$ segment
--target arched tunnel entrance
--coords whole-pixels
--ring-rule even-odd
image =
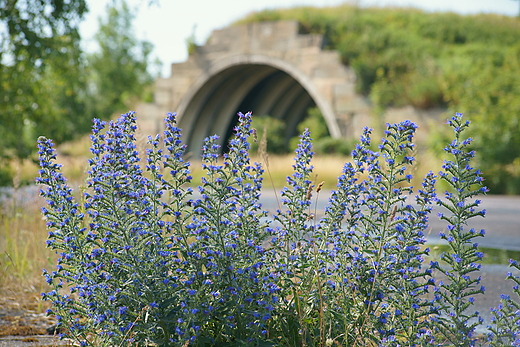
[[[221,145],[225,144],[237,119],[236,113],[252,111],[254,116],[268,115],[284,121],[286,130],[282,135],[286,142],[297,133],[297,125],[306,115],[308,107],[316,107],[322,115],[329,134],[334,138],[356,138],[359,134],[355,131],[371,124],[372,116],[371,106],[367,99],[355,92],[356,75],[352,69],[341,62],[340,54],[336,51],[323,49],[325,40],[321,34],[300,34],[300,24],[295,21],[274,21],[235,25],[214,31],[204,46],[197,46],[185,62],[171,64],[171,76],[158,78],[154,84],[153,102],[139,104],[137,108],[141,115],[139,125],[144,132],[152,133],[161,129],[160,115],[170,112],[176,112],[178,125],[183,131],[182,139],[194,157],[199,156],[204,138],[216,134],[221,137]]]
[[[285,137],[286,143],[292,137],[296,135],[297,124],[305,118],[308,108],[317,106],[309,94],[299,83],[286,73],[276,69],[252,88],[242,101],[234,113],[252,111],[256,117],[269,116],[283,120],[286,125],[286,130]],[[226,134],[226,140],[232,136],[237,117],[233,117]]]
[[[220,69],[216,72],[207,76],[187,94],[178,111],[180,116],[179,126],[184,130],[184,140],[188,145],[188,150],[197,156],[205,137],[216,134],[220,136],[220,145],[224,147],[233,132],[233,128],[236,124],[238,112],[244,112],[252,111],[254,116],[269,116],[283,120],[286,125],[285,142],[297,134],[297,124],[305,118],[308,108],[317,106],[322,112],[326,120],[328,110],[323,110],[317,97],[312,95],[312,91],[304,86],[305,82],[295,74],[270,64],[250,62],[246,64],[233,64]],[[338,136],[334,130],[327,121],[330,134]],[[335,119],[333,114],[328,117]]]

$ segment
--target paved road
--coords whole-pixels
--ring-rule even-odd
[[[484,247],[512,250],[520,251],[520,196],[504,196],[490,195],[481,198],[482,202],[481,207],[487,210],[485,218],[477,217],[470,221],[469,226],[478,230],[483,229],[486,231],[486,236],[478,239],[479,244]],[[438,231],[442,230],[445,225],[434,216],[431,220],[432,233],[429,238],[433,241],[437,238]]]
[[[478,230],[482,229],[486,229],[486,237],[478,239],[480,245],[485,247],[520,251],[520,196],[505,196],[490,195],[481,197],[482,202],[481,207],[487,210],[486,218],[476,217],[470,222],[470,226]],[[428,237],[429,242],[434,243],[439,243],[438,232],[444,229],[444,223],[438,219],[435,210],[430,219],[430,229]],[[266,187],[262,193],[261,201],[265,209],[274,212],[278,206],[274,191]],[[17,192],[17,201],[20,203],[31,201],[37,196],[39,187],[34,186],[22,187]],[[318,217],[325,206],[330,195],[330,191],[323,191],[318,194],[316,206]],[[7,197],[4,195],[12,190],[7,188],[0,188],[0,202]]]
[[[484,229],[486,232],[486,237],[476,239],[481,246],[485,247],[520,251],[520,196],[505,196],[489,195],[478,198],[482,201],[481,208],[486,209],[486,218],[476,217],[470,221],[469,226],[477,230]],[[430,229],[428,232],[428,242],[433,243],[442,243],[437,234],[445,228],[445,223],[437,218],[437,213],[442,209],[436,208],[430,218]],[[261,199],[264,209],[273,212],[278,208],[277,200],[273,190],[265,189]],[[327,203],[331,191],[321,191],[318,196],[315,204],[318,217],[319,217]]]

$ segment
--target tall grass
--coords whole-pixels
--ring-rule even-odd
[[[34,187],[16,188],[11,192],[5,192],[1,199],[0,212],[0,290],[15,286],[17,287],[38,286],[41,282],[41,269],[53,261],[52,253],[45,246],[47,235],[44,221],[40,212],[42,202],[37,195],[37,191]]]
[[[44,287],[44,281],[41,275],[42,269],[55,262],[55,253],[46,247],[47,233],[45,223],[40,210],[44,203],[43,199],[39,197],[38,190],[33,184],[38,172],[38,165],[30,160],[13,160],[12,165],[15,172],[12,189],[5,189],[0,191],[0,292],[24,289],[34,289]],[[62,165],[70,180],[71,186],[78,186],[77,182],[82,182],[85,176],[87,159],[89,155],[89,137],[87,136],[76,141],[63,144],[59,148],[58,162]]]

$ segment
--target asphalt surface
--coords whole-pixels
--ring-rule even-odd
[[[470,221],[469,226],[478,230],[483,229],[486,231],[486,236],[478,239],[479,244],[483,247],[520,251],[520,196],[509,196],[490,195],[477,198],[482,201],[480,207],[487,210],[485,218],[479,217],[475,217]],[[445,212],[438,208],[432,213],[429,221],[430,227],[428,231],[428,242],[435,244],[442,243],[437,234],[445,228],[445,223],[437,218],[437,212]],[[263,205],[263,208],[274,213],[278,207],[278,200],[281,198],[279,192],[275,193],[272,189],[264,188],[260,201]],[[37,198],[38,190],[42,187],[32,186],[27,186],[16,191],[16,199],[18,204],[29,203],[33,202]],[[319,218],[327,204],[331,192],[323,190],[318,194],[314,193],[312,210],[316,209],[316,216]],[[9,200],[9,194],[13,190],[8,188],[0,188],[0,204],[4,199]]]
[[[489,195],[477,197],[481,200],[480,209],[485,209],[486,213],[485,217],[475,217],[470,220],[468,227],[474,228],[478,231],[484,229],[486,233],[485,237],[480,237],[476,239],[480,246],[489,248],[493,248],[516,251],[520,251],[520,196],[509,196]],[[430,216],[429,223],[430,226],[427,232],[428,243],[437,244],[444,242],[438,236],[439,232],[445,229],[446,223],[437,217],[438,212],[446,213],[446,210],[436,207]],[[278,208],[278,202],[280,199],[280,194],[266,188],[262,193],[260,201],[265,209],[273,214]],[[314,193],[312,210],[315,211],[318,218],[321,216],[330,196],[330,191],[322,191],[318,194]]]

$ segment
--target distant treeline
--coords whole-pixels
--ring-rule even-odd
[[[324,35],[327,49],[334,49],[340,52],[343,63],[353,68],[357,76],[357,91],[369,97],[376,112],[380,113],[390,106],[412,105],[417,108],[447,107],[450,112],[463,112],[472,122],[472,135],[478,155],[478,165],[483,168],[488,185],[497,193],[520,193],[520,18],[486,14],[466,16],[450,13],[428,13],[417,9],[389,8],[362,8],[351,4],[325,8],[303,7],[280,10],[269,10],[253,13],[236,23],[239,24],[255,21],[298,20],[301,33],[316,33]]]

